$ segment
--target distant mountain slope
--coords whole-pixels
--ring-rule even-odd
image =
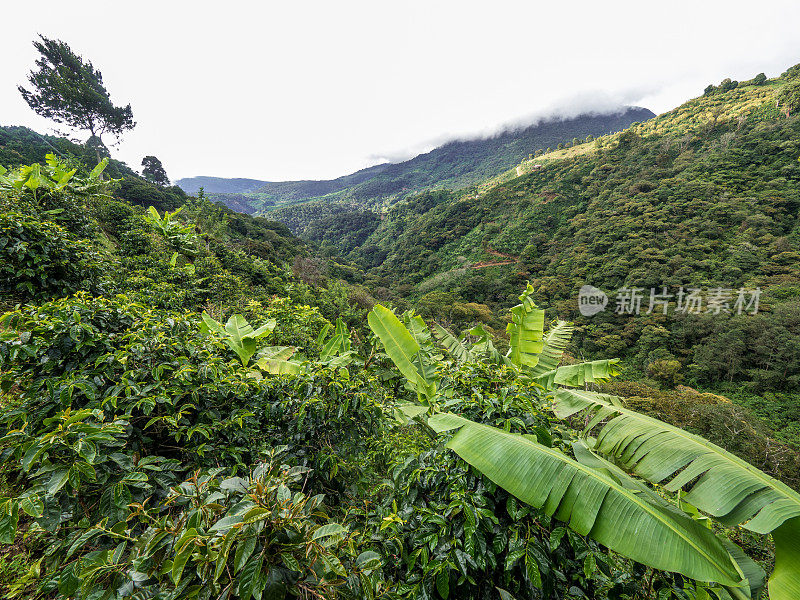
[[[186,193],[194,195],[198,192],[201,187],[204,188],[205,193],[230,193],[235,194],[255,191],[268,182],[254,179],[240,178],[227,178],[203,176],[197,176],[175,180],[175,184],[182,188]]]
[[[202,186],[205,193],[224,203],[235,210],[250,212],[289,202],[319,197],[338,192],[372,178],[387,168],[388,163],[374,166],[331,180],[308,180],[273,182],[245,178],[231,179],[202,176],[180,179],[175,183],[188,193],[197,193]]]
[[[340,254],[363,267],[369,289],[387,288],[384,298],[401,297],[432,317],[447,321],[456,302],[485,304],[496,314],[517,302],[517,290],[530,280],[538,301],[551,315],[576,322],[575,348],[584,357],[620,356],[644,374],[669,362],[690,385],[725,385],[743,395],[779,390],[788,395],[774,406],[752,394],[747,401],[789,439],[797,440],[796,422],[800,413],[800,101],[800,65],[783,76],[757,84],[746,82],[722,87],[625,131],[528,160],[483,185],[456,192],[439,190],[416,195],[380,215],[352,209],[328,214],[302,231],[325,254]],[[587,284],[608,293],[608,307],[589,318],[579,312],[578,293]],[[681,292],[700,288],[701,306],[680,308]],[[740,297],[749,302],[760,297],[757,315],[735,304]],[[637,312],[625,308],[626,293],[642,300]],[[668,311],[650,305],[651,297],[671,302]]]
[[[555,119],[539,122],[526,127],[506,130],[495,136],[483,138],[453,141],[406,161],[390,165],[379,175],[355,187],[350,194],[356,200],[366,200],[385,197],[411,190],[419,190],[437,187],[461,188],[501,173],[540,150],[544,151],[561,143],[570,143],[576,138],[582,142],[588,135],[597,136],[622,130],[634,122],[648,120],[656,115],[650,110],[637,107],[626,107],[618,112],[607,114],[586,114],[567,119]]]
[[[195,177],[175,182],[188,193],[196,193],[201,185],[214,199],[242,212],[265,212],[304,202],[321,199],[369,208],[374,208],[412,193],[437,187],[460,188],[492,177],[515,165],[537,151],[570,143],[575,137],[582,141],[588,136],[596,136],[622,130],[633,122],[648,120],[655,115],[648,109],[622,106],[618,112],[600,114],[592,113],[565,119],[549,119],[524,127],[508,129],[490,137],[453,141],[406,161],[378,165],[332,180],[311,180],[276,182],[266,182],[250,179],[228,179],[212,177]],[[292,216],[281,211],[275,216],[288,222],[297,220],[297,215]]]

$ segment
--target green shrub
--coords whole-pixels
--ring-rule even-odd
[[[21,301],[41,300],[73,293],[78,290],[97,290],[101,280],[102,264],[100,257],[87,241],[75,239],[57,224],[18,212],[0,213],[0,293],[8,294]]]

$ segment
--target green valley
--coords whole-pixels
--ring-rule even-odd
[[[777,76],[709,85],[701,95],[657,116],[642,107],[546,120],[483,138],[454,140],[404,162],[380,164],[333,180],[280,181],[202,176],[170,182],[165,165],[151,153],[141,159],[141,173],[114,157],[114,143],[137,126],[132,105],[114,105],[99,70],[64,42],[40,35],[33,45],[40,55],[19,94],[35,114],[89,135],[86,144],[20,126],[0,126],[0,593],[10,600],[337,600],[797,600],[800,590],[800,64]]]

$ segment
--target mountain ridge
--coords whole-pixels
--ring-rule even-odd
[[[573,117],[544,119],[528,125],[510,125],[494,135],[452,140],[402,162],[378,164],[331,180],[303,180],[274,182],[240,178],[231,179],[206,176],[179,179],[175,183],[188,193],[196,193],[201,185],[214,199],[243,212],[261,212],[284,206],[339,194],[333,200],[346,199],[356,203],[379,204],[385,199],[411,192],[442,186],[463,187],[498,174],[539,150],[562,143],[570,143],[577,137],[581,142],[588,136],[595,136],[623,129],[633,122],[646,120],[655,116],[648,108],[626,106],[614,111],[588,111]]]

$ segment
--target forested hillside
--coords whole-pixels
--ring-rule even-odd
[[[670,362],[669,382],[705,386],[731,393],[760,412],[790,440],[797,440],[797,391],[800,387],[800,225],[798,220],[800,167],[800,121],[790,103],[796,81],[791,70],[780,79],[712,91],[674,110],[615,135],[525,161],[501,177],[467,190],[426,192],[381,214],[338,210],[303,230],[325,252],[342,255],[364,267],[373,287],[387,287],[386,297],[406,298],[426,315],[462,325],[479,315],[495,328],[503,327],[502,312],[513,303],[516,290],[529,278],[553,314],[579,324],[574,352],[587,356],[624,356],[632,374],[647,376]],[[680,287],[713,290],[762,289],[758,315],[675,314],[675,297],[668,315],[647,313],[651,287],[660,291],[666,285],[674,296]],[[587,283],[609,294],[610,306],[602,313],[588,318],[578,313],[578,290]],[[614,314],[617,289],[638,287],[644,297],[642,315]],[[453,312],[455,304],[483,304],[481,311]]]
[[[800,162],[800,65],[775,81],[727,82],[667,114],[598,139],[578,140],[459,190],[432,189],[378,211],[332,203],[302,227],[311,244],[293,235],[286,224],[241,213],[170,185],[165,172],[150,180],[109,157],[99,140],[82,146],[15,127],[0,129],[0,492],[0,594],[8,599],[153,600],[347,599],[438,600],[796,600],[800,594],[800,450],[797,439],[800,374]],[[685,311],[614,311],[616,288],[698,287],[708,309],[710,288],[762,290],[758,309]],[[586,283],[609,292],[609,308],[590,317],[578,312],[578,290]],[[77,68],[56,71],[58,83],[80,71],[102,89],[102,79],[64,44],[40,38]],[[109,106],[107,112],[132,129],[131,107]]]
[[[523,127],[509,128],[489,137],[451,141],[429,152],[399,163],[389,163],[373,166],[333,180],[311,181],[264,182],[260,187],[250,180],[197,177],[180,180],[176,183],[189,193],[195,193],[202,185],[211,198],[243,212],[281,211],[275,216],[285,222],[309,223],[309,214],[324,216],[328,210],[337,210],[337,205],[374,208],[389,204],[416,191],[437,187],[462,187],[496,175],[538,152],[583,142],[589,138],[624,129],[633,122],[645,120],[653,116],[651,111],[641,108],[623,107],[617,112],[581,115],[573,118],[551,118]],[[294,204],[303,204],[295,209]]]

